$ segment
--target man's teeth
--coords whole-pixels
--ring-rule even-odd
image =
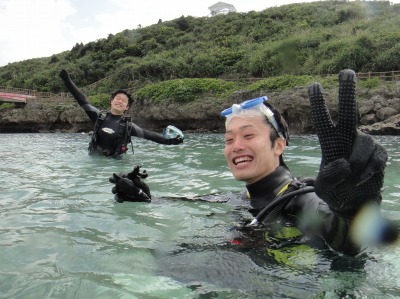
[[[249,157],[240,157],[235,159],[234,160],[234,164],[236,165],[240,163],[247,162],[251,161],[253,159]]]

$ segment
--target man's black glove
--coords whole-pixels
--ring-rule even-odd
[[[177,145],[183,143],[183,138],[179,136],[177,136],[177,137],[169,139],[167,140],[169,141],[167,141],[169,145]]]
[[[67,71],[64,69],[62,69],[59,74],[59,77],[64,81],[68,80],[69,79],[69,75]]]
[[[140,174],[140,166],[135,166],[132,172],[128,173],[120,174],[119,175],[114,173],[112,177],[109,178],[109,181],[115,185],[112,189],[112,193],[115,194],[115,200],[118,202],[128,201],[143,202],[151,202],[151,197],[150,190],[147,184],[141,180],[149,176],[145,170]]]
[[[325,201],[334,212],[345,217],[351,217],[365,204],[369,202],[380,203],[382,199],[381,194],[387,157],[386,150],[370,136],[357,131],[358,111],[355,96],[356,74],[351,70],[342,70],[339,75],[339,109],[338,122],[334,126],[324,99],[322,85],[315,83],[309,87],[309,95],[312,117],[320,143],[322,154],[322,159],[319,173],[315,182],[315,191],[318,196]]]

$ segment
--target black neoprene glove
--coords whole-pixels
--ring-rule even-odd
[[[112,177],[109,178],[109,181],[115,185],[112,189],[112,193],[115,194],[115,200],[118,202],[128,201],[143,202],[151,202],[151,197],[150,190],[147,184],[141,180],[149,176],[145,170],[140,174],[140,166],[135,166],[132,172],[128,173],[116,174],[114,173]]]
[[[64,81],[68,80],[69,79],[69,75],[67,71],[64,69],[62,69],[59,74],[59,77]]]
[[[387,157],[386,150],[370,136],[357,131],[358,111],[355,96],[356,74],[351,70],[342,70],[339,75],[339,112],[337,125],[333,124],[323,94],[323,88],[319,83],[315,83],[309,87],[309,95],[312,117],[320,143],[322,154],[322,159],[319,173],[315,182],[315,191],[318,196],[325,201],[336,214],[347,217],[351,217],[365,204],[371,202],[380,203],[382,199],[381,194]]]
[[[179,136],[177,136],[177,137],[169,139],[168,140],[168,144],[171,145],[177,145],[183,143],[183,139]]]

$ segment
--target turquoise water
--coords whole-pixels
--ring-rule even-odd
[[[135,154],[130,153],[120,160],[88,156],[86,149],[90,137],[80,134],[0,134],[1,169],[0,184],[1,191],[0,238],[0,298],[400,298],[400,245],[370,248],[364,255],[354,258],[341,257],[327,250],[293,247],[296,254],[290,254],[279,260],[274,259],[263,249],[238,248],[229,244],[231,229],[239,224],[241,218],[251,218],[246,211],[239,211],[230,204],[178,200],[169,197],[204,195],[214,193],[240,192],[244,186],[232,178],[223,158],[223,134],[187,134],[185,143],[179,146],[166,146],[139,139],[134,140]],[[113,173],[130,171],[138,163],[149,173],[148,182],[155,200],[151,203],[114,203],[108,178]],[[399,137],[378,137],[389,152],[390,159],[386,170],[384,198],[381,211],[386,217],[400,223],[400,182],[398,176],[400,161]],[[316,175],[320,160],[320,152],[315,136],[294,136],[284,159],[297,176]]]

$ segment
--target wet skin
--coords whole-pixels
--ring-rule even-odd
[[[275,170],[279,165],[279,157],[283,152],[287,142],[279,137],[273,146],[270,139],[270,134],[272,129],[265,121],[263,116],[251,117],[243,117],[235,116],[228,124],[226,128],[225,139],[225,145],[224,154],[228,165],[235,179],[240,181],[244,181],[248,184],[254,183]]]
[[[117,94],[111,101],[111,108],[110,110],[112,114],[117,115],[121,115],[129,108],[128,103],[129,105],[129,100],[127,96],[125,94],[121,93],[119,94]]]

